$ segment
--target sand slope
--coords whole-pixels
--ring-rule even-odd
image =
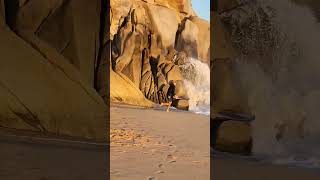
[[[111,113],[111,179],[129,180],[154,179],[182,179],[189,180],[197,179],[201,180],[210,178],[209,133],[209,117],[185,112],[171,112],[167,113],[162,110],[158,110],[127,107],[111,106]]]

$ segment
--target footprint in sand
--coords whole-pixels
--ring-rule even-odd
[[[165,172],[162,170],[160,170],[155,173],[157,174],[161,174]]]
[[[172,155],[173,154],[168,154],[166,159],[167,163],[175,163],[177,159],[178,158]]]

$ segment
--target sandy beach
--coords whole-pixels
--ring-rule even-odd
[[[111,105],[111,135],[111,163],[111,180],[115,180],[170,179],[199,180],[210,179],[210,164],[209,135],[209,117],[207,116],[194,114],[189,112],[170,112],[168,113],[163,110],[150,109],[119,105]]]
[[[49,137],[39,133],[18,131],[10,129],[0,128],[0,157],[1,161],[0,166],[0,179],[3,180],[80,180],[103,180],[108,174],[106,162],[108,159],[106,151],[107,151],[107,145],[102,143],[97,143],[85,141],[81,141],[78,139],[57,138],[52,136]]]
[[[252,180],[281,180],[285,179],[296,180],[306,179],[311,180],[318,180],[320,176],[319,170],[285,166],[281,165],[274,165],[259,161],[253,158],[247,158],[235,155],[216,155],[211,157],[213,162],[210,168],[209,131],[209,119],[207,116],[199,115],[187,112],[171,112],[167,113],[163,110],[128,106],[122,105],[111,105],[111,112],[111,167],[110,171],[111,175],[111,180],[119,180],[164,179],[169,180],[173,179],[200,180],[210,179],[210,172],[212,180],[237,180],[241,179]]]

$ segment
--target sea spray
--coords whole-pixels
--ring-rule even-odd
[[[186,63],[180,66],[180,68],[185,79],[184,84],[186,88],[187,94],[189,98],[189,110],[196,113],[201,114],[209,115],[210,113],[210,70],[208,65],[204,63],[197,59],[191,58],[189,58],[186,62]]]
[[[267,155],[273,157],[277,163],[281,162],[285,162],[289,163],[293,161],[297,164],[308,165],[316,165],[320,158],[320,79],[320,37],[319,24],[309,8],[303,7],[297,5],[288,0],[258,0],[254,4],[243,11],[244,6],[239,14],[246,12],[243,16],[235,15],[227,17],[233,26],[233,39],[236,46],[241,53],[236,61],[234,74],[238,77],[244,89],[247,94],[248,104],[252,113],[257,117],[253,124],[253,153]],[[250,26],[245,26],[245,24],[250,24]]]

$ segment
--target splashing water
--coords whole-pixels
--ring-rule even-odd
[[[240,49],[243,54],[239,56],[235,68],[234,76],[238,76],[241,86],[245,90],[249,108],[256,118],[253,124],[253,153],[257,155],[262,154],[274,158],[274,162],[310,166],[318,166],[320,161],[320,115],[319,111],[320,103],[320,30],[318,22],[309,8],[299,6],[288,0],[257,0],[256,4],[245,10],[228,17],[231,23],[236,27],[233,35],[236,47]],[[251,22],[249,28],[245,30],[245,23]],[[243,16],[239,14],[246,12]]]
[[[193,58],[189,58],[186,64],[180,66],[183,75],[185,79],[184,84],[186,88],[187,94],[189,98],[189,110],[195,113],[199,114],[210,115],[210,70],[208,65],[204,63],[203,63],[199,60]]]

